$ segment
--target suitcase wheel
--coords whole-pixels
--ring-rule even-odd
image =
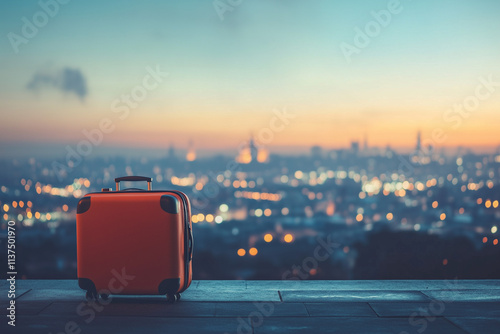
[[[180,300],[180,293],[175,293],[177,294],[166,294],[167,302],[171,303],[175,303],[176,301]]]
[[[95,300],[97,301],[100,298],[105,301],[108,300],[109,296],[108,294],[98,294],[97,291],[91,290],[87,290],[86,293],[86,298],[88,301]]]
[[[87,290],[86,293],[86,299],[89,301],[93,300],[97,300],[98,299],[98,295],[97,292],[91,290]]]

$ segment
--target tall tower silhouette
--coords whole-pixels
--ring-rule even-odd
[[[267,160],[267,155],[268,155],[267,151],[259,149],[254,140],[253,136],[251,134],[248,144],[243,147],[238,153],[236,160],[240,163],[247,164],[252,163],[263,162]]]
[[[416,152],[417,151],[418,153],[421,149],[421,133],[420,129],[417,133]]]
[[[257,160],[258,153],[258,149],[254,141],[253,136],[252,134],[249,142],[249,146],[251,158],[251,162],[252,161],[256,162]]]

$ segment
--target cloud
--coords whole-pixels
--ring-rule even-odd
[[[73,93],[83,101],[88,94],[88,91],[85,77],[79,69],[67,67],[61,68],[63,69],[46,72],[36,72],[29,83],[27,85],[27,89],[37,91],[44,88],[54,88],[64,93]]]

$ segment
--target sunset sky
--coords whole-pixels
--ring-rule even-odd
[[[495,147],[500,145],[500,84],[478,88],[488,79],[500,83],[500,2],[493,0],[467,1],[439,0],[401,0],[398,13],[392,14],[389,22],[369,38],[369,44],[347,60],[341,47],[345,43],[355,46],[356,27],[364,30],[367,24],[376,22],[372,12],[388,11],[388,1],[245,0],[219,17],[212,0],[172,1],[73,1],[57,7],[35,34],[16,46],[13,35],[23,38],[23,18],[44,20],[38,1],[3,1],[0,5],[0,112],[0,139],[3,153],[11,147],[43,147],[47,145],[73,145],[85,138],[81,131],[97,128],[104,117],[111,120],[115,130],[103,135],[103,146],[164,149],[172,144],[185,149],[191,139],[198,151],[234,150],[252,133],[258,139],[272,125],[275,110],[285,110],[295,116],[288,125],[279,128],[265,144],[272,151],[321,145],[326,148],[344,147],[366,135],[371,146],[414,147],[417,130],[425,140],[438,128],[447,138],[434,146],[456,146]],[[139,89],[150,70],[158,67],[169,74],[122,120],[116,111],[122,95]],[[459,114],[449,110],[456,105],[473,101],[479,90],[484,96],[467,113]]]

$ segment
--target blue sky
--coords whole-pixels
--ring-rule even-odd
[[[244,0],[220,21],[212,1],[73,1],[59,7],[58,13],[15,53],[7,36],[11,32],[21,35],[22,17],[30,19],[41,9],[37,1],[5,2],[0,3],[0,30],[3,37],[0,41],[0,108],[3,120],[0,137],[3,142],[41,142],[74,143],[81,139],[81,129],[94,127],[110,110],[111,102],[142,82],[148,67],[161,66],[170,76],[150,93],[129,118],[117,125],[116,130],[107,137],[107,145],[162,147],[171,141],[185,146],[190,138],[201,148],[233,148],[251,132],[257,132],[268,124],[273,109],[286,107],[298,115],[293,123],[276,136],[272,145],[279,147],[321,145],[328,147],[344,146],[352,139],[360,139],[366,132],[374,145],[386,145],[398,137],[393,146],[412,146],[417,129],[429,134],[435,127],[443,127],[442,113],[474,92],[479,77],[492,74],[500,79],[500,19],[500,1],[461,1],[401,0],[401,13],[392,15],[390,24],[371,39],[369,45],[347,62],[340,48],[342,42],[353,44],[355,26],[361,28],[374,19],[371,12],[387,9],[388,1],[300,1]],[[471,143],[481,146],[499,144],[493,124],[499,122],[500,91],[482,104],[458,131],[449,130],[449,139],[443,146]],[[37,73],[60,74],[66,68],[77,69],[85,81],[88,92],[83,99],[51,86],[31,91],[27,86]]]

